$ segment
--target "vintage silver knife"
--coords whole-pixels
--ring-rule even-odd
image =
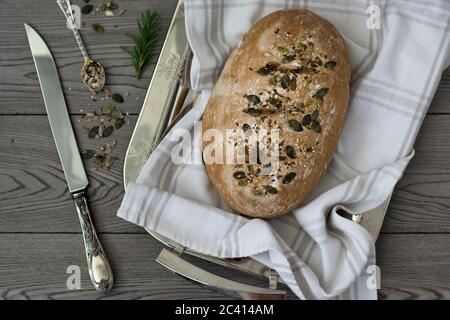
[[[88,182],[71,124],[61,85],[54,60],[46,44],[37,32],[30,25],[25,24],[26,31],[29,43],[36,68],[51,128],[68,187],[74,201],[79,218],[83,235],[88,268],[91,281],[97,291],[107,294],[112,288],[113,284],[113,274],[106,256],[102,247],[99,241],[90,216],[85,193]]]

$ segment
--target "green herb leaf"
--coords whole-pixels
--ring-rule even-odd
[[[159,36],[159,21],[160,17],[159,13],[148,10],[140,14],[141,16],[137,22],[138,28],[138,35],[129,35],[132,40],[133,38],[134,46],[131,48],[122,48],[131,56],[131,60],[136,72],[137,79],[140,79],[142,74],[150,62],[150,57],[153,47]]]
[[[278,64],[276,63],[268,63],[263,67],[259,69],[258,69],[257,73],[264,76],[267,75],[268,75],[272,72],[277,70],[278,66]]]
[[[302,125],[296,120],[295,119],[291,119],[287,121],[289,122],[288,123],[292,130],[293,129],[295,131],[299,132],[303,131]]]
[[[124,98],[118,93],[113,93],[111,97],[113,101],[117,102],[118,103],[122,103],[124,102]]]
[[[100,33],[104,33],[105,30],[103,26],[99,24],[92,24],[92,28],[95,32]]]
[[[291,182],[296,176],[296,173],[295,172],[291,172],[289,173],[284,177],[282,181],[284,183],[282,184],[287,184]]]
[[[94,8],[94,6],[90,4],[83,6],[81,10],[81,13],[85,15],[89,14]]]
[[[327,94],[329,89],[327,88],[321,88],[319,89],[314,93],[313,98],[318,99],[323,99],[323,97]]]
[[[315,109],[317,110],[314,110],[311,114],[311,119],[313,120],[317,120],[319,115],[319,110]]]

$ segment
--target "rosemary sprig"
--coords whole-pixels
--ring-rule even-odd
[[[141,18],[137,20],[138,30],[138,35],[127,35],[134,40],[134,46],[131,48],[123,48],[130,56],[136,72],[136,78],[139,80],[143,72],[150,62],[150,57],[152,49],[159,36],[159,22],[160,14],[154,11],[147,10],[141,14]]]

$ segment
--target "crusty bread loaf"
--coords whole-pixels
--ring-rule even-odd
[[[279,129],[279,167],[269,174],[261,174],[271,163],[205,163],[210,180],[224,200],[239,213],[250,217],[273,218],[290,212],[302,203],[319,181],[333,155],[344,122],[349,96],[350,66],[347,49],[341,36],[332,24],[307,10],[285,10],[272,13],[259,20],[244,36],[231,53],[215,86],[203,116],[203,132],[209,129],[217,129],[225,135],[227,129],[258,132],[262,129]],[[203,140],[204,154],[211,141]],[[223,145],[230,142],[224,140]]]

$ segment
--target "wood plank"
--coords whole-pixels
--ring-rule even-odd
[[[43,114],[45,111],[37,77],[22,22],[30,22],[48,43],[55,59],[71,113],[79,113],[79,109],[92,104],[90,94],[80,81],[81,57],[71,33],[64,25],[64,20],[57,5],[51,1],[28,1],[25,11],[23,4],[13,0],[4,0],[1,4],[9,9],[0,12],[0,40],[2,44],[0,51],[0,72],[3,76],[0,80],[0,114]],[[106,17],[100,14],[81,17],[85,25],[81,30],[83,38],[91,55],[105,65],[107,74],[107,86],[113,91],[123,93],[130,92],[130,99],[123,105],[129,113],[139,113],[146,89],[176,4],[176,0],[135,0],[122,2],[127,11],[124,17]],[[152,65],[140,81],[136,81],[130,60],[120,47],[130,45],[130,39],[124,34],[136,31],[136,17],[145,9],[156,10],[161,13],[161,37],[156,46],[155,53],[152,57]],[[438,90],[430,108],[431,113],[450,113],[450,69],[446,69]],[[107,31],[100,35],[90,30],[93,22],[103,23]],[[9,12],[16,12],[14,19],[11,19]],[[81,0],[73,3],[83,4]]]
[[[429,113],[446,114],[450,114],[450,102],[449,104],[450,98],[450,67],[443,71],[442,77],[435,95],[429,109]]]
[[[81,82],[80,77],[82,58],[71,31],[66,28],[64,18],[57,4],[53,1],[28,1],[25,7],[20,1],[6,0],[1,3],[7,10],[0,10],[0,40],[2,44],[0,48],[0,97],[0,114],[44,114],[45,110],[35,68],[24,29],[23,22],[29,22],[40,33],[47,43],[55,59],[66,96],[68,107],[72,113],[79,113],[80,108],[85,108],[92,103],[91,95]],[[82,21],[86,25],[80,30],[88,50],[94,59],[98,59],[105,66],[107,77],[107,85],[113,92],[130,93],[130,97],[124,105],[125,110],[132,113],[138,113],[141,107],[143,98],[174,11],[177,0],[137,0],[133,1],[116,1],[127,10],[124,16],[107,17],[102,14],[82,16]],[[130,33],[135,33],[137,29],[136,20],[140,13],[146,9],[157,10],[161,15],[161,35],[151,59],[152,64],[145,73],[140,81],[136,80],[130,59],[121,47],[131,45],[131,41],[125,34]],[[94,33],[90,25],[95,22],[103,24],[106,30],[103,34]],[[80,5],[85,3],[79,0],[72,3]],[[11,12],[15,12],[14,19],[11,19]]]
[[[84,261],[81,234],[0,234],[1,251],[0,270],[0,299],[150,299],[211,299],[224,298],[221,295],[202,288],[175,275],[158,265],[154,260],[162,247],[157,241],[146,235],[102,235],[101,238],[109,256],[115,273],[116,284],[111,296],[107,297],[99,296],[91,287]],[[383,299],[437,299],[450,298],[450,235],[382,235],[377,245],[377,263],[381,268],[382,286],[378,296]],[[197,265],[210,271],[238,281],[259,285],[264,285],[260,281],[199,260],[193,260]],[[66,271],[69,265],[79,265],[82,277],[81,290],[68,290],[66,286],[67,276]]]
[[[0,202],[1,232],[80,232],[72,203],[67,189],[46,116],[0,116]],[[398,184],[391,202],[382,231],[386,233],[435,232],[450,232],[450,219],[448,213],[450,209],[450,165],[448,161],[450,134],[448,127],[450,115],[428,115],[416,143],[416,154],[402,179]],[[140,229],[117,218],[115,214],[123,196],[122,177],[123,160],[136,117],[129,116],[130,124],[119,130],[108,140],[117,139],[118,143],[116,151],[120,159],[111,171],[96,171],[91,160],[87,167],[91,183],[89,192],[91,208],[100,232],[144,232]],[[73,116],[74,126],[80,143],[80,147],[98,149],[103,142],[96,140],[88,139],[83,129],[84,124],[78,122],[79,116]]]
[[[415,156],[411,161],[403,177],[396,186],[383,227],[381,232],[393,233],[404,232],[408,233],[413,232],[450,232],[450,164],[448,156],[450,152],[450,132],[449,127],[450,115],[428,115],[419,133],[415,146]]]
[[[148,235],[102,235],[101,238],[113,269],[115,280],[115,288],[111,295],[107,297],[97,294],[90,283],[84,255],[81,235],[65,234],[21,234],[9,235],[1,234],[0,239],[1,246],[0,277],[0,299],[160,299],[212,299],[223,298],[223,296],[198,286],[170,272],[155,262],[156,258],[163,246]],[[65,270],[71,265],[80,266],[82,279],[81,290],[68,290],[66,284],[68,275]],[[211,264],[210,272],[218,272],[221,268]],[[205,267],[209,264],[199,261],[198,266]],[[225,276],[229,276],[231,271],[223,270]],[[240,276],[241,280],[246,280],[245,276]]]
[[[51,133],[47,117],[43,116],[0,116],[0,216],[2,220],[0,224],[0,232],[79,232],[79,224],[65,180]],[[124,191],[122,177],[123,161],[130,137],[136,120],[136,116],[126,116],[128,123],[107,138],[101,140],[88,138],[83,127],[87,125],[84,121],[78,122],[81,116],[72,116],[73,125],[78,139],[80,150],[87,149],[99,150],[102,145],[108,142],[117,141],[117,145],[114,152],[119,158],[110,171],[102,169],[98,171],[94,159],[85,162],[90,184],[88,191],[89,203],[98,232],[145,232],[140,228],[132,225],[116,217],[116,212],[122,200]]]
[[[446,234],[410,235],[412,234],[396,235],[381,235],[377,245],[377,262],[381,271],[381,289],[379,293],[379,299],[450,299],[450,235]]]

